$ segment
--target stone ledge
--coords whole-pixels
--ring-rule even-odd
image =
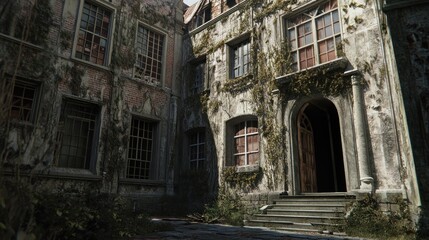
[[[327,73],[337,71],[344,71],[349,63],[348,59],[342,57],[332,61],[314,66],[306,69],[291,73],[281,76],[275,78],[275,80],[278,85],[282,85],[287,83],[293,80],[294,79],[298,78],[299,75],[305,73],[318,73],[318,71],[323,71]]]
[[[119,180],[119,184],[128,185],[136,185],[153,186],[163,186],[165,185],[165,181],[157,180],[150,180],[134,179],[120,178]]]

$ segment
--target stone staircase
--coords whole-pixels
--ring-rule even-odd
[[[273,204],[261,208],[261,213],[253,215],[252,219],[247,221],[245,225],[252,226],[262,226],[284,231],[315,232],[327,232],[331,233],[336,232],[342,232],[342,227],[345,223],[345,216],[347,209],[355,200],[355,196],[351,195],[333,193],[335,194],[309,194],[294,196],[281,196],[273,201]]]

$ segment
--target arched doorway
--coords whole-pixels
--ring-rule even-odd
[[[346,187],[340,130],[338,113],[334,104],[330,101],[325,99],[311,101],[302,106],[298,114],[297,121],[298,148],[300,188],[302,193],[331,192],[346,192]]]

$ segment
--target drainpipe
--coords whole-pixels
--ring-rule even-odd
[[[374,180],[371,173],[369,163],[369,155],[368,151],[369,147],[369,142],[367,134],[367,130],[365,110],[365,104],[363,96],[363,84],[361,76],[357,70],[352,70],[344,73],[346,75],[351,75],[353,98],[353,113],[355,129],[357,153],[359,169],[360,183],[359,189],[363,192],[368,192],[373,193],[374,189]]]

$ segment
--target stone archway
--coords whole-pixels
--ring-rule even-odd
[[[298,165],[300,192],[305,193],[330,192],[347,192],[345,177],[339,119],[337,109],[333,103],[326,99],[312,100],[303,105],[299,111],[296,124],[297,132],[297,141],[298,159],[296,159]]]

